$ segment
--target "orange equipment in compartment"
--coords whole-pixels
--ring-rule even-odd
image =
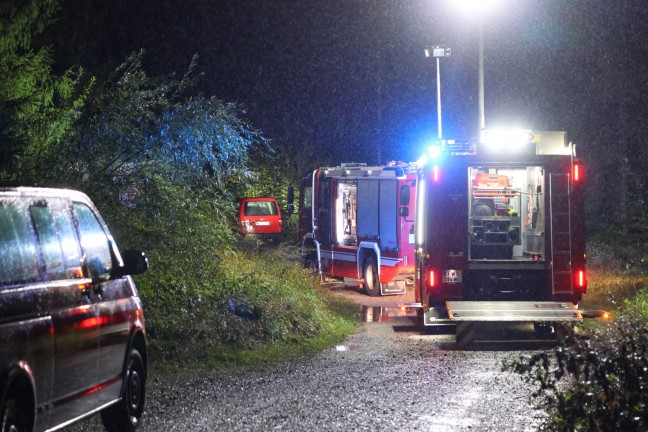
[[[505,175],[492,174],[482,173],[478,173],[473,180],[473,187],[482,188],[505,188],[510,187],[508,177]]]

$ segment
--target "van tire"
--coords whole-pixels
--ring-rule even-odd
[[[28,425],[28,422],[17,400],[12,398],[5,401],[4,408],[3,406],[0,430],[2,432],[28,432],[30,429]]]
[[[137,349],[132,349],[129,356],[128,360],[122,397],[118,403],[106,409],[101,412],[101,418],[105,427],[108,432],[131,432],[135,431],[141,422],[144,410],[145,398],[146,370],[141,355]]]
[[[378,269],[376,264],[376,260],[372,255],[365,260],[364,271],[364,286],[366,293],[370,296],[375,297],[381,295],[381,284],[379,278]]]

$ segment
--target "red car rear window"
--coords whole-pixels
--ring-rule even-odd
[[[244,216],[259,216],[278,215],[278,210],[275,202],[271,201],[249,201],[245,203],[244,212]]]

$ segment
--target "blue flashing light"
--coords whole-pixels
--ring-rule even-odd
[[[417,166],[421,167],[425,165],[430,161],[438,160],[442,157],[443,153],[443,149],[446,142],[443,140],[430,145],[421,157],[416,162]]]
[[[442,150],[441,146],[437,145],[433,145],[428,148],[428,153],[430,158],[433,159],[438,159],[441,155]]]

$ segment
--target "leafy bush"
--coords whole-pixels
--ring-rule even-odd
[[[505,364],[504,368],[522,374],[526,381],[535,383],[540,388],[533,394],[549,415],[542,430],[559,431],[643,431],[648,429],[648,309],[647,304],[648,292],[642,291],[634,301],[626,301],[626,311],[609,324],[584,337],[572,333],[552,351],[538,353],[515,362]]]

